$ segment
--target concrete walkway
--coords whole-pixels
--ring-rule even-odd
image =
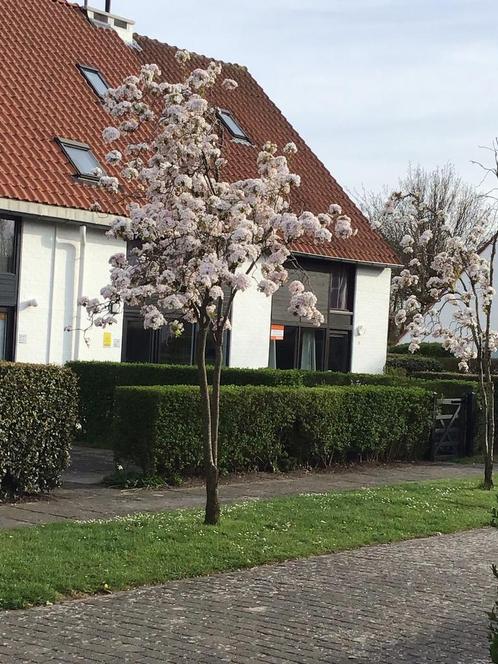
[[[357,550],[177,582],[26,611],[13,611],[0,614],[0,663],[5,664],[27,664],[85,662],[104,664],[216,664],[221,663],[318,664],[489,664],[486,612],[492,607],[498,586],[489,566],[498,560],[498,530],[484,529],[457,534],[409,541],[397,544],[367,547]]]
[[[71,466],[64,476],[63,486],[47,497],[18,503],[0,505],[0,528],[8,528],[71,520],[90,520],[142,512],[151,512],[188,507],[202,506],[204,502],[204,488],[201,484],[176,488],[118,490],[99,485],[103,477],[114,470],[111,451],[77,447],[73,450]],[[483,469],[479,466],[443,463],[439,464],[400,464],[380,466],[368,465],[332,472],[297,473],[274,475],[265,473],[222,481],[220,492],[223,502],[257,499],[311,492],[323,492],[425,480],[480,477]]]

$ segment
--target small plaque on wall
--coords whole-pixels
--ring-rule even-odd
[[[110,332],[104,332],[103,335],[103,347],[108,348],[112,347],[112,333]]]

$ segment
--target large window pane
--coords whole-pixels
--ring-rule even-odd
[[[12,360],[12,332],[14,309],[0,309],[0,360]]]
[[[152,346],[154,338],[154,332],[149,329],[144,329],[143,320],[137,318],[125,320],[125,332],[126,336],[125,345],[125,352],[124,361],[129,362],[151,362]]]
[[[298,327],[294,326],[284,326],[284,339],[273,343],[275,343],[275,360],[276,368],[281,369],[291,369],[295,367],[296,355],[296,347],[298,339]]]
[[[329,305],[329,310],[352,310],[353,272],[351,266],[347,265],[335,264],[331,270],[330,292]]]
[[[328,370],[340,372],[348,372],[350,369],[350,333],[342,331],[330,331],[329,336]]]
[[[15,223],[13,220],[5,219],[0,219],[0,273],[15,273]]]
[[[184,331],[182,335],[177,337],[171,334],[168,328],[164,328],[159,349],[159,362],[163,364],[192,364],[192,358],[193,328],[191,324],[184,323]]]
[[[302,327],[300,331],[301,342],[300,361],[299,368],[309,370],[323,370],[323,355],[325,339],[325,329],[306,328]]]

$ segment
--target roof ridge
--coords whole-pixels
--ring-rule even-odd
[[[185,49],[181,47],[171,44],[162,41],[156,38],[150,37],[146,35],[142,35],[138,33],[134,33],[134,38],[143,39],[152,42],[161,46],[173,49],[180,50],[187,50],[192,56],[221,63],[222,64],[239,68],[243,70],[248,71],[248,67],[239,63],[230,62],[220,59],[204,54],[198,53],[189,49]],[[65,1],[67,0],[60,0]]]

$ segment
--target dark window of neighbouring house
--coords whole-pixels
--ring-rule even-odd
[[[223,124],[234,138],[250,143],[249,137],[247,135],[235,118],[232,113],[226,110],[220,109],[218,111],[218,115],[220,119]]]
[[[94,68],[81,65],[77,65],[80,71],[86,79],[87,81],[99,97],[104,97],[107,92],[109,87],[103,76],[99,70]]]
[[[86,178],[97,179],[99,170],[102,174],[103,171],[98,161],[88,145],[64,139],[56,139],[68,159],[75,169],[77,175]]]
[[[124,334],[123,355],[122,359],[127,362],[152,362],[154,342],[154,331],[149,329],[144,329],[143,321],[140,317],[132,318],[125,317],[124,326]]]

